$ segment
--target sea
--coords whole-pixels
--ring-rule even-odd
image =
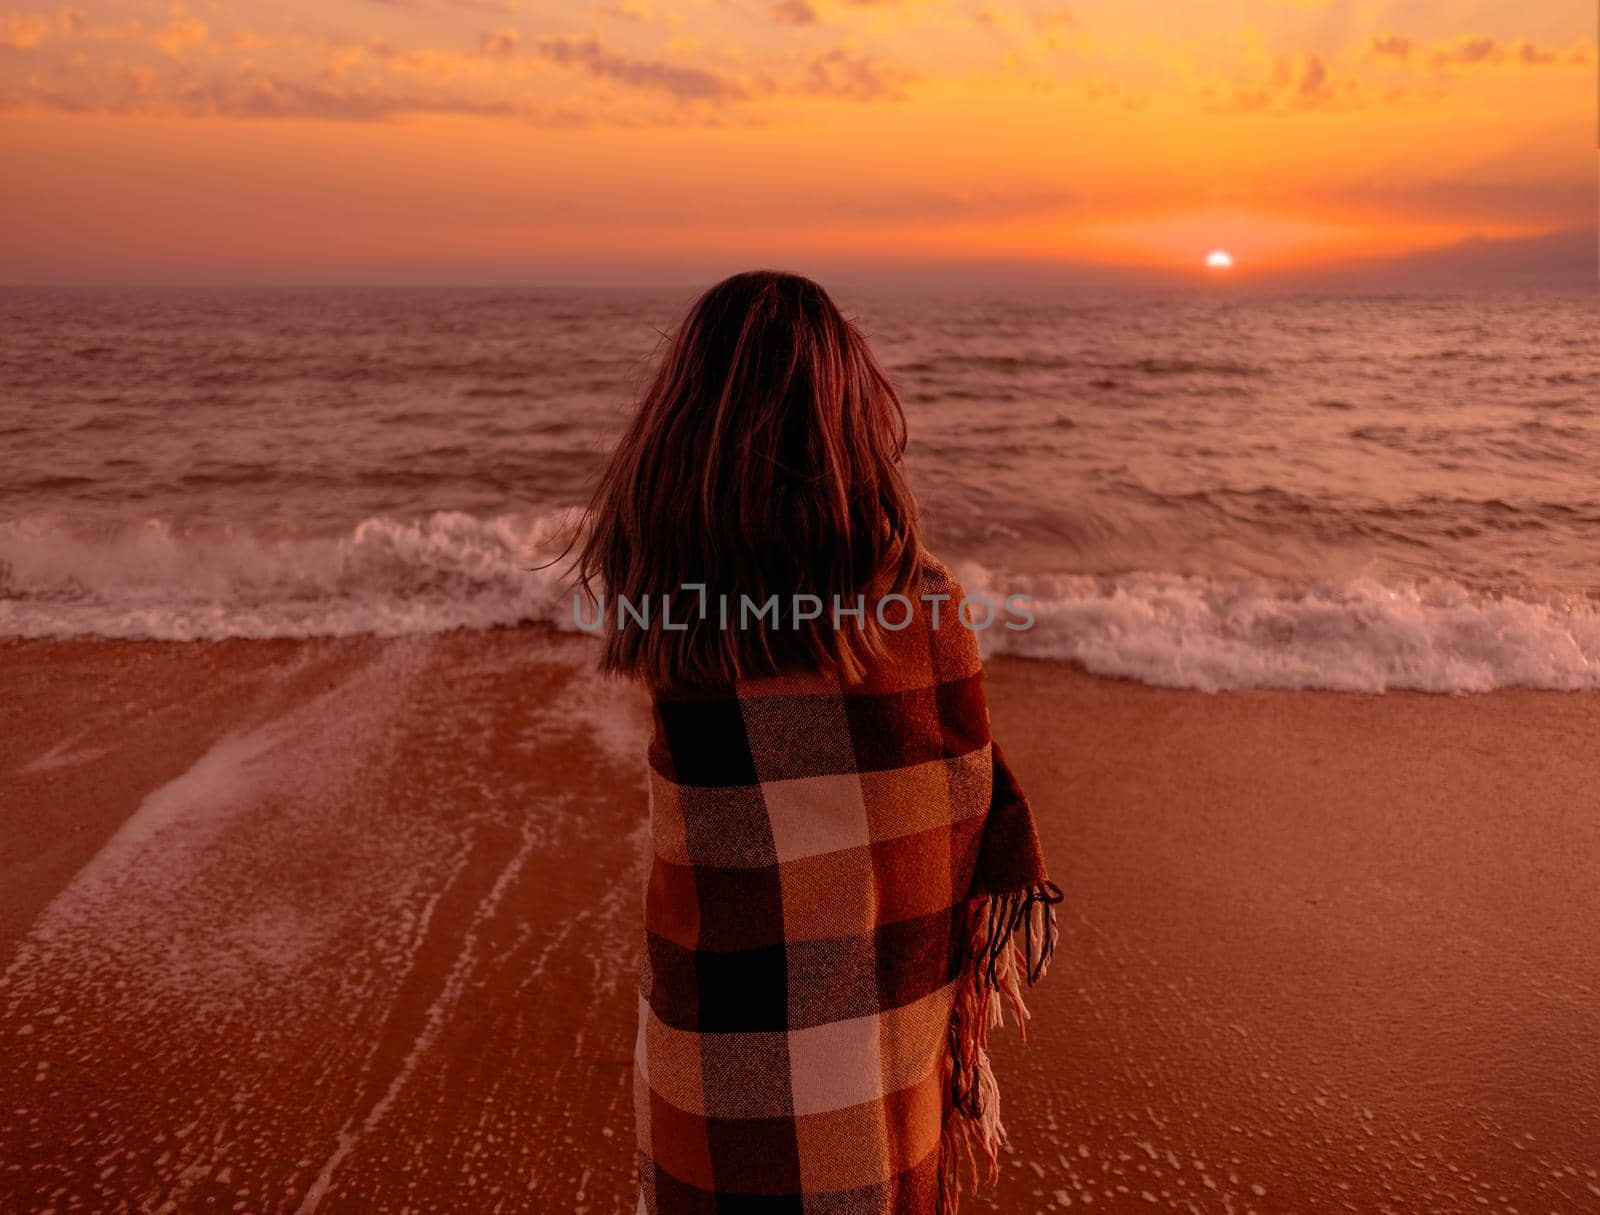
[[[1034,627],[985,633],[984,648],[1165,686],[1476,692],[1501,687],[1600,689],[1600,293],[1498,289],[1460,294],[1269,294],[1221,286],[1169,292],[1051,289],[836,290],[840,305],[862,326],[903,397],[912,441],[907,459],[930,547],[953,565],[970,592],[1029,597]],[[550,558],[559,552],[692,289],[6,289],[0,290],[0,636],[197,639],[421,634],[537,623],[573,630],[572,590]]]

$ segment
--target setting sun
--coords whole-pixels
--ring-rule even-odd
[[[1592,231],[1593,14],[1580,5],[1337,5],[1324,0],[1220,0],[1206,5],[1065,5],[1057,0],[924,4],[810,0],[529,5],[508,0],[342,0],[325,6],[250,0],[111,0],[72,6],[25,0],[0,12],[0,162],[9,164],[0,257],[8,281],[501,282],[704,281],[743,263],[900,275],[937,262],[959,277],[1021,262],[1075,270],[1192,273],[1194,249],[1224,249],[1251,278],[1381,261],[1406,282],[1409,257],[1475,240],[1519,241]],[[1036,154],[1066,139],[1075,151],[1066,161]],[[101,222],[114,193],[118,223]]]
[[[1600,1211],[1600,902],[1593,793],[1600,779],[1600,527],[1600,240],[1593,158],[1600,31],[1589,3],[1459,0],[0,0],[0,561],[0,1116],[0,1211],[357,1211],[822,1211],[871,1215],[1076,1211]]]

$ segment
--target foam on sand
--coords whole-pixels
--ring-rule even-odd
[[[257,763],[283,736],[283,730],[270,724],[250,732],[225,734],[183,775],[150,793],[73,882],[74,897],[82,897],[135,866],[152,863],[151,852],[163,846],[164,837],[175,829],[182,832],[185,846],[191,846],[216,818],[237,807],[250,791]]]
[[[379,1201],[439,1210],[543,1207],[538,1191],[586,1175],[608,1187],[624,1179],[632,1155],[596,1162],[593,1142],[574,1133],[572,1107],[598,1101],[605,1123],[621,1125],[628,1094],[608,1060],[632,1013],[643,816],[641,705],[620,685],[594,674],[589,643],[545,629],[209,646],[68,640],[0,647],[0,676],[45,660],[61,673],[34,734],[102,774],[65,792],[53,769],[19,783],[6,851],[25,880],[36,824],[62,817],[54,800],[130,780],[123,753],[84,760],[81,735],[107,737],[179,669],[198,664],[247,707],[239,716],[211,725],[205,708],[166,717],[167,740],[194,757],[147,787],[20,932],[0,986],[0,1152],[0,1209],[116,1209],[348,1210]],[[104,667],[136,664],[143,698],[102,697]],[[29,911],[0,899],[0,929]]]
[[[2,750],[0,948],[18,951],[0,989],[0,1210],[623,1211],[633,1193],[630,1067],[647,836],[641,753],[647,722],[636,694],[594,674],[588,640],[531,627],[398,638],[203,645],[85,640],[0,645],[0,686],[32,686],[29,670],[54,671],[49,693],[10,720],[35,745]],[[994,728],[1035,801],[1047,856],[1070,898],[1056,967],[1034,994],[1028,1044],[1006,1044],[1006,1104],[1015,1147],[994,1210],[1151,1208],[1180,1215],[1278,1209],[1581,1210],[1593,1192],[1597,1034],[1595,757],[1600,698],[1514,690],[1467,698],[1246,691],[1214,697],[1092,677],[1062,664],[997,657],[989,668]],[[120,820],[79,820],[98,843],[39,910],[26,888],[70,800],[127,790]],[[219,720],[215,702],[151,714],[160,689],[189,693],[198,672],[240,711]],[[29,751],[80,755],[86,738],[112,745],[109,755],[19,777]],[[130,750],[171,749],[174,760],[142,783]],[[116,738],[134,719],[149,725],[130,745]]]

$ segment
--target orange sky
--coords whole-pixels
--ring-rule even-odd
[[[907,266],[931,262],[1091,262],[1193,268],[1213,246],[1232,250],[1240,272],[1392,255],[1478,235],[1511,239],[1595,224],[1595,8],[1585,0],[1191,0],[599,0],[260,0],[81,3],[0,8],[0,148],[8,181],[0,196],[0,281],[577,281],[717,272],[743,264]]]

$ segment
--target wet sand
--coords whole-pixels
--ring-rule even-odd
[[[643,718],[638,698],[587,673],[588,644],[530,628],[385,641],[160,643],[0,642],[0,1210],[627,1212],[633,1163],[629,1082],[643,814]],[[1600,696],[1510,692],[1468,697],[1257,692],[1208,695],[1098,679],[1052,664],[997,660],[990,670],[994,726],[1034,798],[1057,877],[1069,894],[1056,969],[1035,993],[1029,1043],[1000,1048],[1012,1150],[1002,1188],[972,1209],[1215,1212],[1595,1211],[1600,1199]]]

